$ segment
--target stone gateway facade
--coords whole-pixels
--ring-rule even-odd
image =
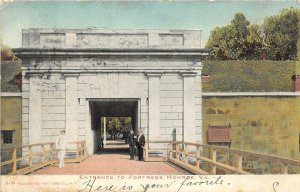
[[[15,54],[22,59],[23,66],[22,93],[22,135],[23,144],[29,144],[49,141],[53,141],[58,134],[60,129],[65,129],[69,141],[86,140],[89,153],[93,153],[97,150],[100,140],[96,133],[100,128],[100,117],[123,116],[130,116],[133,120],[133,127],[136,132],[140,129],[144,130],[147,140],[172,140],[172,130],[176,129],[178,141],[202,142],[201,73],[201,61],[208,52],[200,47],[201,30],[112,30],[90,29],[79,30],[61,29],[25,29],[23,33],[22,48],[14,49]]]

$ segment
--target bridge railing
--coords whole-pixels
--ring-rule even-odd
[[[79,141],[75,142],[70,142],[68,143],[70,147],[69,146],[66,152],[67,153],[65,161],[68,162],[80,162],[87,158],[88,157],[86,143],[85,141]]]
[[[31,172],[41,168],[58,162],[57,157],[57,151],[54,146],[55,146],[55,142],[48,142],[44,143],[40,143],[18,146],[10,148],[1,149],[1,174],[3,175],[8,174],[12,175],[19,174],[24,175],[22,174],[27,174]],[[68,148],[66,152],[66,157],[65,162],[80,162],[87,157],[86,148],[86,141],[79,141],[77,142],[72,142],[68,143]]]
[[[188,142],[174,141],[148,141],[148,143],[144,149],[145,160],[148,161],[155,160],[153,161],[162,160],[169,161],[195,174],[287,174],[300,173],[300,161],[298,160],[284,158],[275,156],[256,153],[232,149],[218,146],[201,144]],[[151,154],[154,150],[156,154],[160,154],[160,159],[158,156],[152,157]]]
[[[144,155],[145,161],[168,161],[168,155],[165,155],[169,152],[169,148],[168,146],[170,145],[170,141],[148,141],[145,146],[143,152],[144,150]]]

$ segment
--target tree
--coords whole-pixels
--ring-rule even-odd
[[[212,49],[209,58],[207,59],[230,60],[261,59],[263,57],[272,60],[295,60],[296,58],[300,59],[300,37],[299,33],[300,27],[300,9],[291,8],[287,9],[283,9],[279,15],[268,17],[266,17],[263,26],[255,25],[250,25],[250,23],[242,13],[236,13],[230,25],[215,28],[211,33],[208,41],[206,47]]]
[[[246,20],[245,16],[241,13],[240,13],[235,14],[235,15],[228,28],[228,37],[226,45],[225,53],[227,57],[234,60],[239,59],[243,59],[245,54],[246,46],[246,37],[249,33],[248,28],[247,28],[250,23],[250,22]]]
[[[272,16],[266,18],[264,22],[265,42],[265,47],[267,51],[268,58],[272,60],[293,60],[297,58],[297,42],[299,39],[299,9],[292,8],[288,9],[283,9],[279,15]]]
[[[211,50],[209,57],[211,59],[216,59],[223,60],[227,59],[226,55],[225,54],[225,46],[226,42],[225,42],[227,31],[227,27],[220,27],[222,28],[216,27],[211,33],[207,43],[206,46],[206,48],[210,48]]]
[[[10,47],[6,45],[5,45],[0,42],[0,46],[1,58],[2,61],[6,61],[8,60],[10,61],[15,59],[15,57]]]
[[[246,38],[246,49],[244,55],[245,58],[248,59],[253,59],[258,60],[256,59],[261,59],[262,54],[262,50],[263,44],[262,46],[263,40],[263,39],[260,33],[260,26],[258,25],[250,25],[249,29],[249,33]]]
[[[210,35],[206,48],[210,48],[212,50],[210,54],[210,59],[219,59],[223,60],[228,59],[232,60],[241,59],[245,59],[246,45],[246,38],[249,33],[248,26],[250,23],[242,13],[236,13],[230,25],[225,26],[220,28],[218,27],[213,30]]]
[[[107,132],[110,134],[112,139],[115,139],[121,134],[127,133],[132,127],[131,121],[131,117],[106,117],[106,122]]]
[[[115,117],[107,117],[106,122],[107,131],[111,136],[112,139],[116,139],[116,137],[118,133],[118,132],[121,128],[121,121],[120,123],[119,118]]]

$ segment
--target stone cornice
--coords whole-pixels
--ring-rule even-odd
[[[161,72],[146,72],[145,74],[149,77],[161,77],[163,73]]]
[[[51,56],[56,57],[69,57],[92,56],[176,56],[178,57],[183,56],[204,57],[208,55],[209,51],[208,49],[194,48],[139,48],[141,49],[135,48],[14,48],[13,51],[15,55],[21,58],[42,57],[47,57]]]
[[[191,72],[193,71],[189,72],[191,71],[187,72],[181,72],[181,76],[184,77],[195,77],[197,74],[197,72]]]
[[[177,73],[196,76],[195,75],[198,73],[192,72],[196,69],[191,69],[186,67],[184,68],[136,68],[138,69],[130,68],[115,68],[97,69],[93,68],[75,69],[53,69],[49,71],[49,69],[28,70],[25,67],[24,72],[26,74],[55,74],[53,73],[62,74],[75,74],[80,75],[78,74],[98,73],[142,73],[149,74],[149,76],[157,74],[157,75],[165,73]]]

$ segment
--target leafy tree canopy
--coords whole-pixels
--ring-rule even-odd
[[[250,33],[249,28],[250,23],[242,13],[236,13],[233,19],[229,25],[220,28],[218,27],[212,31],[207,44],[205,48],[211,48],[212,50],[210,55],[210,59],[230,60],[243,59],[247,58],[247,47],[247,40]]]
[[[262,26],[258,25],[250,25],[250,23],[242,13],[236,13],[229,25],[221,27],[216,27],[211,33],[205,48],[210,48],[211,52],[208,59],[219,60],[247,60],[252,59],[256,60],[261,58],[275,60],[295,60],[298,53],[298,58],[300,57],[300,53],[296,50],[298,45],[298,51],[300,47],[299,39],[300,17],[300,9],[291,8],[289,9],[283,9],[279,15],[277,15],[265,18],[264,24]]]
[[[0,47],[1,57],[1,61],[10,61],[18,59],[14,56],[14,55],[10,47],[9,46],[4,44],[2,39],[0,37]]]
[[[121,134],[125,134],[123,133],[129,132],[129,131],[132,127],[132,121],[131,117],[106,117],[106,124],[107,132],[112,136],[110,137],[115,139]]]
[[[12,51],[9,46],[3,45],[2,44],[0,48],[1,54],[1,61],[9,61],[14,60],[14,55]]]
[[[279,15],[272,16],[270,17],[266,17],[264,22],[265,44],[268,57],[273,60],[295,60],[297,56],[297,41],[299,41],[299,15],[300,9],[291,8],[289,9],[283,9]]]

